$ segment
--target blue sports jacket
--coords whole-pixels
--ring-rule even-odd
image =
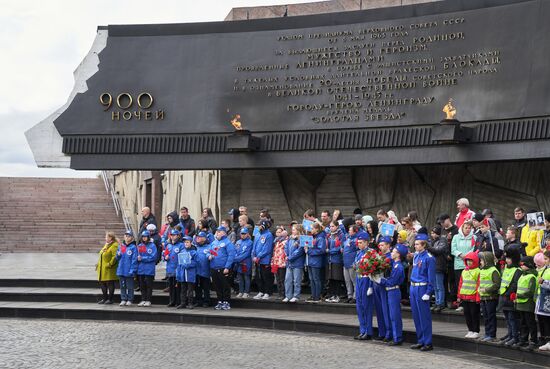
[[[313,241],[313,246],[308,248],[308,252],[306,254],[306,261],[305,259],[306,266],[311,267],[320,268],[324,266],[323,258],[326,253],[327,244],[326,237],[326,232],[321,232],[314,236]]]
[[[210,254],[214,257],[210,262],[210,269],[231,269],[232,265],[234,261],[235,254],[235,250],[234,246],[226,236],[219,240],[216,239],[210,246]]]
[[[142,275],[155,276],[155,269],[157,253],[157,249],[155,244],[151,241],[146,244],[140,243],[137,248],[138,248],[138,256],[141,256],[141,261],[138,260],[137,274]]]
[[[235,269],[238,273],[251,274],[252,268],[252,259],[251,257],[253,245],[251,238],[248,238],[244,240],[241,239],[237,241],[235,246],[236,252],[234,260],[235,264],[234,263]]]
[[[176,280],[179,282],[196,283],[196,256],[197,252],[192,245],[189,249],[185,248],[178,255],[178,263],[176,271]]]
[[[136,276],[138,263],[137,260],[137,249],[136,245],[133,240],[129,245],[121,244],[117,251],[116,257],[118,264],[116,274],[120,277],[132,277]]]
[[[351,268],[353,265],[358,250],[357,245],[357,234],[352,235],[354,236],[348,236],[344,244],[343,263],[345,268]]]
[[[178,254],[185,248],[182,242],[178,241],[176,244],[168,243],[164,252],[163,258],[166,263],[166,272],[168,276],[175,276],[176,270],[178,263]],[[168,256],[168,260],[166,262],[165,257]]]
[[[210,245],[206,242],[202,245],[195,243],[193,243],[196,249],[197,275],[206,278],[210,278],[210,260],[207,258],[210,254]]]
[[[330,237],[328,241],[329,246],[328,249],[328,262],[331,264],[343,264],[343,249],[345,245],[345,236],[339,229],[336,234]]]
[[[304,248],[300,247],[299,238],[294,239],[290,237],[285,245],[285,253],[287,256],[287,267],[294,269],[299,268],[303,268],[305,264],[305,258]]]

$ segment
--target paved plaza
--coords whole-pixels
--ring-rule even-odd
[[[285,333],[271,331],[169,324],[126,322],[36,320],[0,319],[0,368],[114,368],[183,367],[206,368],[428,368],[478,369],[493,367],[536,368],[528,365],[438,348],[437,352],[422,353],[411,350],[407,347],[389,348],[376,343],[363,343],[340,337],[315,334]]]

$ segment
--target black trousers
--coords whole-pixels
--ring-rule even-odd
[[[216,292],[217,300],[221,302],[229,302],[231,295],[231,280],[232,282],[231,271],[228,275],[224,275],[223,272],[224,269],[211,269],[212,283]]]
[[[529,342],[529,336],[531,342],[538,343],[537,330],[537,325],[534,312],[519,311],[520,319],[520,342],[524,343]]]
[[[495,300],[487,300],[481,301],[480,306],[481,304],[481,310],[483,314],[485,330],[485,336],[496,338],[497,324],[497,320],[496,311],[498,303],[498,300],[494,299]]]
[[[106,300],[113,301],[114,292],[115,288],[115,281],[101,281],[103,282],[99,282],[103,297],[103,300]]]
[[[447,271],[445,275],[445,284],[446,294],[448,301],[449,302],[453,302],[457,300],[457,284],[455,280],[454,265],[454,261],[451,261],[447,266]]]
[[[139,275],[138,278],[139,278],[139,282],[142,299],[142,301],[151,301],[153,285],[154,276],[146,275]]]
[[[334,296],[339,297],[341,292],[341,281],[337,280],[329,279],[329,283],[328,294],[327,296],[331,297]]]
[[[195,287],[195,295],[196,303],[201,305],[206,303],[209,304],[210,302],[210,289],[211,283],[210,278],[205,277],[196,275],[197,281]]]
[[[537,314],[537,318],[539,322],[540,336],[548,342],[550,341],[550,316],[538,315]]]
[[[454,282],[452,286],[453,288],[451,291],[451,295],[453,295],[454,299],[453,301],[456,301],[458,292],[458,284],[459,284],[462,272],[462,270],[453,270],[454,280]]]
[[[462,305],[464,309],[464,314],[466,322],[468,329],[468,331],[472,332],[479,333],[480,329],[480,304],[475,302],[467,301],[462,301]]]
[[[258,269],[259,273],[257,271],[256,278],[257,276],[256,283],[259,289],[259,292],[271,295],[273,290],[274,277],[271,271],[271,265],[259,265]]]
[[[189,282],[179,282],[180,288],[180,297],[181,305],[189,305],[193,303],[194,290],[195,288],[195,283]]]
[[[277,273],[277,290],[279,297],[285,298],[285,286],[286,268],[278,268]]]
[[[403,282],[400,286],[401,296],[402,296],[402,300],[408,300],[409,298],[409,272],[410,268],[408,265],[404,270],[404,277],[405,277]]]
[[[176,276],[169,276],[167,280],[169,289],[169,302],[170,304],[179,305],[181,300],[180,299],[180,287],[176,280]]]

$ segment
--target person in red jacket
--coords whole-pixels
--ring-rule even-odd
[[[460,212],[456,215],[455,221],[455,225],[460,229],[463,223],[472,219],[475,213],[475,212],[470,209],[469,206],[469,200],[466,198],[461,198],[456,201],[457,206],[457,210]]]
[[[461,302],[464,309],[464,315],[468,328],[468,332],[465,337],[475,339],[479,338],[480,324],[480,308],[479,285],[479,276],[480,272],[479,265],[479,258],[477,253],[473,252],[468,252],[463,259],[466,267],[462,272],[458,287],[458,301]]]

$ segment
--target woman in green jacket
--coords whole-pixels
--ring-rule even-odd
[[[96,265],[96,270],[98,274],[98,279],[103,296],[102,300],[99,301],[98,304],[112,304],[115,287],[115,281],[119,279],[116,274],[117,266],[116,253],[118,249],[119,243],[114,233],[110,231],[105,234],[105,244],[99,253],[99,259]]]
[[[461,276],[462,271],[465,269],[465,266],[463,258],[470,252],[474,251],[473,233],[474,235],[472,221],[465,221],[462,225],[458,233],[453,238],[451,242],[451,253],[454,257],[454,270],[457,292],[458,290],[458,286]],[[458,306],[457,311],[461,311],[463,310],[462,306]]]

